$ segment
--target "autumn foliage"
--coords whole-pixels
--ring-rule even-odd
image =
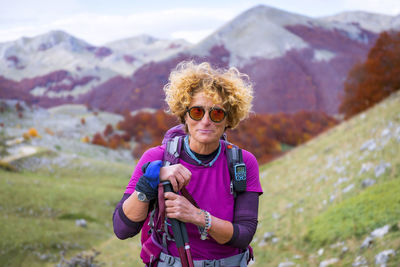
[[[306,142],[327,129],[337,124],[336,120],[321,112],[314,112],[302,111],[294,114],[287,114],[283,113],[275,114],[261,114],[253,115],[249,118],[241,123],[237,129],[227,131],[228,142],[229,141],[243,148],[252,152],[260,162],[267,162],[272,159],[283,154],[286,150]],[[136,159],[141,156],[143,152],[150,148],[161,144],[163,138],[166,131],[178,123],[177,119],[161,110],[154,112],[140,112],[134,115],[126,113],[123,121],[118,123],[117,129],[125,133],[122,135],[116,135],[128,142],[132,138],[137,142],[133,151],[133,155]],[[112,127],[108,124],[103,134],[97,133],[92,142],[109,147],[116,148],[122,140],[112,137]]]
[[[130,148],[129,143],[127,142],[129,142],[131,138],[129,137],[127,138],[125,134],[120,135],[122,134],[115,133],[113,128],[111,124],[107,124],[105,130],[101,133],[96,133],[93,138],[92,140],[92,144],[100,145],[103,146],[108,147],[112,149],[123,148]],[[85,142],[87,141],[83,140],[81,141]]]
[[[289,149],[304,143],[326,130],[337,124],[336,120],[321,112],[301,111],[294,114],[281,113],[275,114],[257,114],[242,122],[237,129],[229,131],[227,133],[229,141],[252,152],[260,162],[266,162],[280,155]]]
[[[344,114],[346,119],[372,106],[385,98],[392,93],[400,89],[400,32],[382,32],[374,46],[369,52],[367,59],[364,63],[356,64],[349,73],[345,82],[344,94],[342,100],[339,111]]]
[[[143,152],[151,147],[156,146],[161,144],[163,138],[166,131],[173,126],[178,124],[177,119],[173,116],[166,113],[162,110],[159,110],[154,113],[150,112],[140,112],[135,115],[131,115],[128,111],[124,116],[124,120],[118,123],[117,128],[125,132],[129,136],[134,138],[137,143],[133,151],[134,157],[140,157]]]

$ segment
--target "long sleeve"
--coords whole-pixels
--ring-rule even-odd
[[[252,240],[257,228],[258,220],[258,216],[259,192],[247,192],[249,191],[238,194],[238,195],[235,201],[235,210],[234,214],[233,223],[234,230],[233,235],[230,241],[225,244],[237,248],[246,249]]]
[[[124,239],[132,237],[138,234],[140,231],[143,225],[144,221],[140,222],[134,222],[129,219],[125,214],[122,208],[122,206],[123,202],[132,194],[124,194],[122,198],[118,204],[116,206],[115,210],[113,214],[113,226],[115,235],[120,239]]]

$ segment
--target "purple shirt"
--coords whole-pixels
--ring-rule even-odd
[[[230,177],[227,160],[225,153],[225,145],[221,142],[221,153],[215,162],[212,167],[207,167],[190,164],[180,159],[179,163],[186,167],[191,171],[192,175],[191,181],[186,187],[197,203],[199,207],[207,211],[212,215],[221,219],[232,222],[234,213],[234,198],[230,191]],[[186,224],[191,246],[192,255],[195,260],[208,259],[218,259],[228,257],[240,253],[237,248],[219,244],[213,239],[201,240],[197,226],[188,223]],[[141,166],[149,161],[162,160],[165,148],[165,145],[152,148],[145,152],[139,161],[135,169],[125,192],[127,194],[133,193],[136,184],[139,178],[143,175]],[[261,194],[262,190],[259,179],[259,171],[258,164],[255,157],[249,151],[243,150],[243,160],[247,168],[247,191],[256,192]],[[174,242],[168,242],[168,251],[174,256],[179,255]]]

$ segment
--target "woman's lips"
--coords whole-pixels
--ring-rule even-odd
[[[208,133],[212,133],[213,131],[212,130],[204,129],[199,129],[198,132],[208,134]]]

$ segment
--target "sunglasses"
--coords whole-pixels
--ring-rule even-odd
[[[208,113],[210,118],[212,122],[218,123],[222,122],[226,116],[226,112],[223,109],[215,107],[211,107],[213,108],[210,108]],[[198,121],[202,120],[206,112],[203,106],[194,106],[188,109],[187,110],[187,111],[191,119]]]

